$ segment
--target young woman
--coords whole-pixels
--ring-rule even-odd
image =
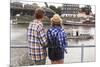
[[[63,28],[62,27],[62,20],[58,14],[55,14],[51,19],[51,27],[48,29],[47,34],[48,50],[49,59],[50,59],[52,64],[63,64],[64,62],[64,51],[66,51],[65,47],[66,48],[67,47],[66,36],[68,34],[65,33]]]
[[[33,65],[34,64],[38,65],[45,64],[47,52],[46,51],[45,44],[46,46],[46,34],[43,26],[42,21],[44,17],[45,12],[44,11],[42,8],[37,8],[35,11],[35,18],[31,24],[30,22],[28,29],[28,34],[27,32],[28,36],[29,48],[29,52],[30,56],[33,61]]]

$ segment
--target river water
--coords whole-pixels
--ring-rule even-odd
[[[86,27],[82,26],[68,26],[64,25],[63,27],[65,31],[65,32],[69,33],[69,32],[73,34],[74,35],[75,35],[75,31],[78,30],[79,32],[79,34],[89,34],[93,36],[94,38],[92,39],[84,39],[86,40],[82,39],[84,40],[74,39],[69,39],[68,41],[68,45],[73,46],[78,46],[83,44],[86,45],[95,45],[95,31],[95,27],[88,27],[84,26]],[[25,44],[23,45],[27,44],[27,40],[26,42],[27,39],[26,36],[27,38],[26,33],[27,35],[27,30],[28,24],[14,24],[16,25],[11,25],[11,45],[21,45]],[[44,25],[44,26],[46,30],[51,26],[46,25]]]

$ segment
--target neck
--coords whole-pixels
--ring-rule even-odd
[[[42,19],[37,19],[38,21],[42,21]]]
[[[63,27],[61,25],[57,24],[55,26],[55,24],[51,26],[56,27]]]

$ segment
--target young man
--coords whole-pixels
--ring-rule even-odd
[[[32,23],[29,24],[28,31],[28,36],[29,48],[29,52],[30,56],[33,61],[33,65],[34,64],[38,65],[45,64],[46,60],[47,53],[46,50],[45,46],[46,44],[46,35],[45,31],[43,27],[42,21],[44,17],[45,12],[44,11],[42,8],[37,8],[35,12],[35,18]]]

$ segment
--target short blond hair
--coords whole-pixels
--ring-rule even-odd
[[[62,24],[62,20],[60,16],[58,15],[60,14],[57,14],[53,15],[53,17],[51,19],[52,24]]]

